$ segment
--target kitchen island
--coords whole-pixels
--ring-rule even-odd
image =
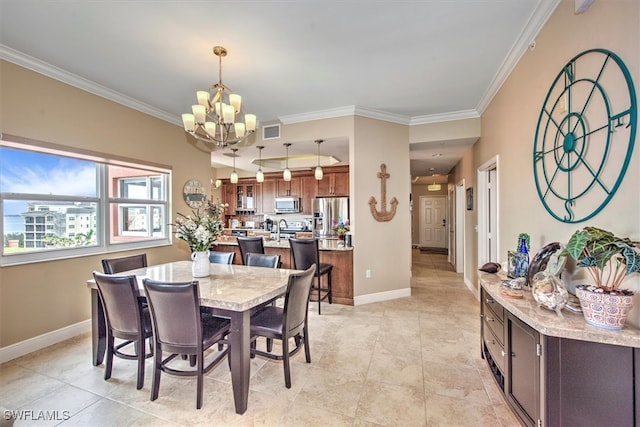
[[[338,304],[353,305],[353,247],[338,246],[338,240],[332,239],[319,239],[320,262],[333,265],[332,278],[332,302]],[[273,240],[269,238],[264,238],[265,254],[280,255],[280,259],[282,264],[282,268],[293,269],[293,261],[289,244],[288,239]],[[222,235],[216,243],[214,250],[224,252],[235,252],[234,264],[242,264],[239,248],[237,242],[236,237],[227,235]]]
[[[507,278],[502,274],[480,273],[479,278],[481,293],[481,354],[506,401],[524,426],[601,426],[605,425],[640,426],[640,330],[628,324],[620,331],[607,330],[586,324],[582,314],[562,310],[562,318],[555,312],[537,306],[528,287],[524,289],[522,298],[510,298],[501,281]]]

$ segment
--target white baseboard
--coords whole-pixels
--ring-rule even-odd
[[[411,296],[411,287],[396,290],[358,296],[354,297],[354,305],[360,305],[390,300]]]
[[[91,331],[91,320],[90,319],[53,331],[4,347],[0,347],[0,363],[6,362],[54,344],[84,333]]]
[[[478,289],[474,286],[472,282],[465,277],[464,280],[464,282],[468,289],[473,293],[477,300],[478,298],[478,301],[480,297]]]

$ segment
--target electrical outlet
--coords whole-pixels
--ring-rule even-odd
[[[365,277],[367,278],[371,278],[371,271],[372,270],[368,269],[365,272]]]

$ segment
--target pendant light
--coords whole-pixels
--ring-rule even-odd
[[[261,152],[264,147],[265,146],[257,146],[257,147],[259,151],[259,168],[256,174],[256,180],[259,184],[260,183],[264,182],[264,176],[263,172],[261,168],[262,164],[261,159]]]
[[[232,184],[236,184],[238,181],[238,175],[235,168],[235,163],[236,153],[238,150],[238,148],[232,148],[231,150],[233,153],[233,170],[231,173],[230,177],[230,181]]]
[[[288,152],[289,146],[293,145],[290,143],[285,143],[283,144],[286,148],[286,166],[284,170],[283,171],[283,180],[286,181],[291,181],[291,172],[289,168],[288,167]]]
[[[324,140],[319,139],[314,141],[316,142],[318,148],[317,149],[317,166],[315,169],[315,179],[318,180],[322,180],[323,178],[323,170],[321,166],[320,165],[320,145],[323,141]]]

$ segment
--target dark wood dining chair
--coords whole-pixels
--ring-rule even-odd
[[[148,308],[143,308],[138,301],[138,284],[135,276],[116,276],[108,274],[104,274],[94,271],[93,275],[98,289],[98,293],[104,310],[106,325],[106,366],[104,380],[110,379],[112,373],[113,357],[116,356],[120,358],[138,361],[137,382],[137,389],[142,389],[144,381],[144,360],[152,355],[153,351],[145,355],[145,340],[152,336],[152,327]],[[120,350],[129,344],[134,344],[135,354],[126,353]],[[115,337],[124,341],[115,346]]]
[[[312,265],[316,265],[315,275],[317,280],[317,285],[312,287],[312,294],[317,291],[318,314],[321,315],[321,301],[327,299],[330,304],[332,303],[332,274],[333,264],[321,263],[319,256],[318,239],[303,239],[289,238],[290,248],[293,260],[294,269],[301,270],[306,270]],[[322,287],[322,276],[327,275],[326,287]]]
[[[232,264],[234,257],[235,253],[233,252],[210,251],[209,257],[210,263],[223,264]]]
[[[246,265],[246,255],[249,253],[260,254],[264,254],[264,243],[262,237],[244,237],[240,236],[236,238],[239,247],[242,263]]]
[[[197,281],[173,283],[144,279],[143,284],[149,304],[152,322],[154,349],[155,354],[151,395],[150,401],[156,400],[159,394],[161,372],[179,376],[197,376],[197,390],[196,405],[197,409],[202,408],[204,375],[217,366],[227,355],[229,350],[228,346],[222,351],[218,352],[205,363],[204,351],[216,344],[223,342],[230,329],[230,323],[228,319],[214,316],[207,310],[200,306],[199,286]],[[189,356],[196,369],[179,369],[169,364],[178,355]],[[165,352],[170,354],[164,359]]]
[[[303,345],[305,349],[305,355],[307,364],[311,362],[308,334],[308,316],[309,296],[315,272],[316,266],[312,265],[303,272],[288,275],[289,277],[283,307],[271,306],[266,307],[251,317],[251,325],[250,330],[252,338],[251,351],[252,355],[258,355],[277,360],[282,360],[284,366],[285,386],[291,389],[290,358],[302,349]],[[282,355],[272,354],[268,348],[266,352],[257,349],[256,340],[259,336],[282,341]],[[294,338],[295,347],[289,351],[289,338]]]
[[[125,271],[148,267],[146,253],[145,253],[135,255],[108,259],[102,259],[102,266],[105,274],[116,274]]]

